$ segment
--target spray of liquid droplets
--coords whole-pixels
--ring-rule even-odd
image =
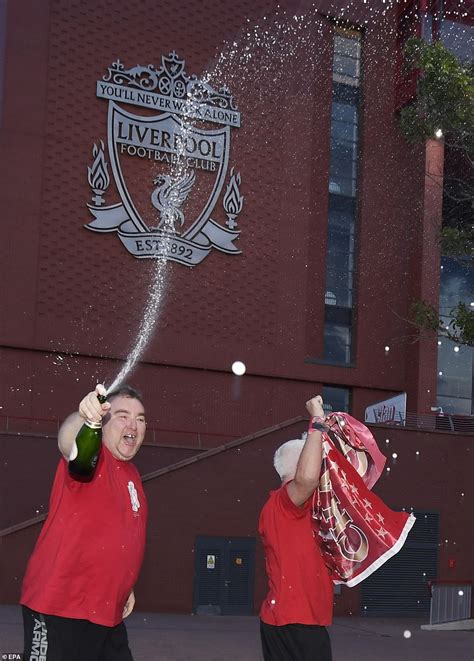
[[[138,332],[138,340],[135,346],[129,355],[123,367],[113,382],[108,388],[108,392],[112,391],[122,383],[126,377],[133,369],[142,355],[151,336],[157,321],[159,308],[165,292],[167,278],[166,261],[166,254],[156,258],[156,264],[150,289],[150,294]],[[165,241],[165,250],[168,251],[169,241],[169,237]]]
[[[168,284],[169,276],[168,257],[170,250],[172,238],[175,232],[176,209],[179,205],[177,198],[179,194],[178,188],[175,184],[188,176],[188,167],[186,163],[185,150],[186,138],[192,127],[190,119],[194,114],[195,100],[189,95],[185,105],[184,118],[178,131],[182,139],[178,143],[176,161],[171,165],[169,177],[170,185],[170,193],[162,209],[160,226],[163,231],[161,242],[161,254],[155,258],[155,267],[152,280],[149,289],[149,297],[137,335],[137,341],[121,370],[106,391],[111,392],[120,385],[133,370],[144,352],[155,328],[161,311]]]

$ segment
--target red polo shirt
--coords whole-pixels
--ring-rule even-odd
[[[136,582],[144,554],[147,513],[147,505],[139,474],[133,463],[117,460],[104,445],[91,483],[79,483],[69,476],[66,460],[60,459],[51,493],[49,513],[29,562],[23,583],[21,603],[38,612],[70,618],[83,619],[106,626],[114,626],[121,622],[123,607]]]
[[[261,607],[260,616],[263,622],[272,625],[280,626],[292,623],[326,626],[332,624],[333,596],[333,586],[327,569],[323,561],[313,530],[311,515],[311,498],[300,508],[291,501],[287,491],[287,483],[277,490],[270,492],[270,496],[262,510],[259,523],[259,532],[262,537],[266,558],[266,567],[269,583],[269,592]]]

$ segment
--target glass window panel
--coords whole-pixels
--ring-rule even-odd
[[[471,415],[474,413],[474,409],[472,407],[472,400],[452,397],[438,396],[437,399],[437,406],[441,407],[444,413],[448,413],[462,415]]]
[[[328,233],[327,240],[329,253],[334,250],[352,254],[354,250],[354,225],[355,201],[338,195],[330,195],[329,206]]]
[[[352,247],[351,236],[349,232],[340,231],[340,228],[336,227],[328,229],[327,244],[327,252],[329,257],[336,254],[352,256]]]
[[[454,342],[441,337],[438,342],[438,373],[437,382],[438,405],[443,407],[444,413],[463,413],[469,415],[473,413],[472,399],[474,392],[474,347],[457,346]],[[447,327],[451,319],[449,313],[460,301],[469,305],[474,302],[474,271],[469,265],[447,257],[443,257],[441,267],[440,290],[440,316]]]
[[[328,231],[328,243],[336,249],[348,252],[353,252],[353,220],[352,216],[335,212],[330,209],[330,213]]]
[[[356,183],[354,178],[345,178],[338,175],[331,175],[329,186],[330,193],[336,194],[349,197],[356,197]]]
[[[354,161],[346,161],[333,157],[330,162],[330,179],[337,182],[340,178],[345,179],[356,179],[356,171],[357,163]]]
[[[349,140],[342,139],[337,136],[331,135],[331,156],[343,160],[349,161],[353,161],[357,159],[357,142]]]
[[[348,307],[343,307],[336,305],[332,305],[327,309],[325,310],[326,314],[326,323],[344,327],[350,328],[352,321],[352,309]]]
[[[334,304],[338,306],[350,308],[352,305],[352,283],[348,277],[347,281],[333,279],[332,274],[328,274],[326,286],[327,290],[334,296],[335,303]]]
[[[353,254],[351,237],[338,234],[334,238],[331,234],[328,238],[327,247],[328,269],[341,269],[343,268],[352,270],[354,265],[354,256]]]
[[[335,222],[329,224],[328,231],[328,235],[327,240],[330,251],[342,252],[352,254],[353,252],[353,234],[351,231],[352,227],[349,225],[345,227],[342,227]]]
[[[336,142],[341,140],[348,141],[354,143],[357,141],[357,125],[352,123],[344,122],[333,119],[331,126],[331,136],[333,136]]]
[[[351,331],[350,327],[333,324],[326,322],[324,329],[324,357],[328,360],[337,363],[350,363]]]
[[[330,192],[341,195],[354,197],[356,193],[356,178],[354,169],[347,165],[339,167],[337,163],[331,163],[330,174],[330,181],[336,183],[338,188],[332,190],[330,187]]]
[[[324,405],[324,409],[328,411],[343,412],[349,412],[350,408],[350,389],[344,387],[332,386],[323,386],[322,390],[322,394]]]
[[[334,49],[335,53],[336,53],[351,57],[356,59],[360,59],[360,37],[356,36],[353,37],[336,34],[334,41]]]
[[[331,156],[330,163],[330,178],[334,180],[334,176],[346,178],[351,178],[355,179],[357,170],[357,161],[344,158],[337,152],[333,152]]]
[[[473,347],[460,347],[453,342],[446,339],[442,338],[438,341],[442,343],[438,346],[438,394],[446,396],[468,398],[472,398],[473,364]],[[456,347],[459,351],[453,351]]]
[[[352,276],[348,268],[344,268],[344,265],[341,265],[341,268],[333,267],[335,268],[328,269],[327,274],[328,289],[332,287],[333,288],[338,288],[340,289],[342,285],[347,288],[351,288],[352,282]],[[328,285],[331,284],[331,287]],[[341,264],[340,262],[337,264]]]
[[[445,396],[467,398],[471,399],[472,389],[472,374],[468,375],[464,374],[462,379],[460,374],[456,375],[449,370],[448,366],[444,365],[444,369],[440,369],[438,372],[438,394],[441,396]]]
[[[440,314],[447,314],[460,300],[469,305],[474,299],[474,270],[468,264],[464,264],[459,261],[443,256],[441,264],[440,295]]]
[[[474,36],[474,26],[450,21],[443,19],[441,23],[440,32],[440,39],[449,50],[458,58],[463,62],[473,62],[474,58],[473,50]]]
[[[334,54],[333,69],[334,74],[339,74],[354,79],[358,79],[360,72],[360,60],[338,54]]]
[[[352,227],[354,223],[355,209],[355,201],[344,198],[334,195],[330,195],[329,204],[329,215],[330,227],[338,226],[339,227]],[[352,233],[353,229],[350,230]]]
[[[329,183],[329,192],[333,194],[341,194],[341,186],[337,182],[330,180]]]
[[[358,122],[358,111],[355,105],[333,101],[332,108],[332,118],[337,121],[341,121],[350,123],[355,124]]]
[[[332,250],[328,245],[327,266],[328,274],[333,271],[337,273],[343,273],[347,274],[348,271],[352,270],[353,262],[352,254],[345,251]]]
[[[347,287],[343,286],[338,286],[337,284],[328,281],[327,286],[327,290],[334,298],[334,305],[340,307],[351,308],[352,304],[352,296],[351,292]]]
[[[359,91],[357,87],[348,84],[344,84],[340,82],[333,81],[333,102],[337,102],[343,104],[357,106],[359,97]],[[350,78],[348,77],[348,82],[355,82]]]
[[[343,287],[337,287],[334,283],[328,282],[327,285],[328,289],[327,290],[334,299],[333,305],[338,307],[351,308],[352,304],[352,297],[351,293],[347,288]],[[332,304],[329,301],[328,304]]]
[[[335,250],[331,250],[328,254],[327,267],[328,265],[328,274],[334,271],[336,273],[343,273],[347,275],[347,272],[351,269],[352,265],[352,257],[350,253]]]
[[[337,301],[335,293],[331,291],[327,290],[325,294],[325,305],[337,305]]]
[[[351,312],[353,301],[352,293],[354,262],[354,225],[356,185],[358,145],[358,79],[360,72],[360,39],[358,35],[343,34],[339,32],[335,36],[333,66],[333,89],[329,186],[330,198],[328,218],[327,256],[326,271],[326,321],[324,331],[324,358],[335,363],[347,364],[351,357]]]

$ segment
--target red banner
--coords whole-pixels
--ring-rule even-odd
[[[334,583],[342,583],[352,587],[361,582],[401,549],[411,528],[415,521],[415,517],[404,512],[395,512],[386,506],[381,499],[370,490],[381,475],[386,460],[380,451],[370,431],[361,423],[345,413],[331,413],[326,420],[330,430],[323,434],[323,459],[319,486],[313,497],[313,518],[316,538]]]

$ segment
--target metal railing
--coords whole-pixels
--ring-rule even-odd
[[[449,432],[468,434],[474,434],[474,416],[467,416],[452,414],[426,414],[410,413],[408,412],[404,414],[399,414],[398,419],[390,420],[386,420],[382,422],[368,424],[379,424],[432,431]]]

